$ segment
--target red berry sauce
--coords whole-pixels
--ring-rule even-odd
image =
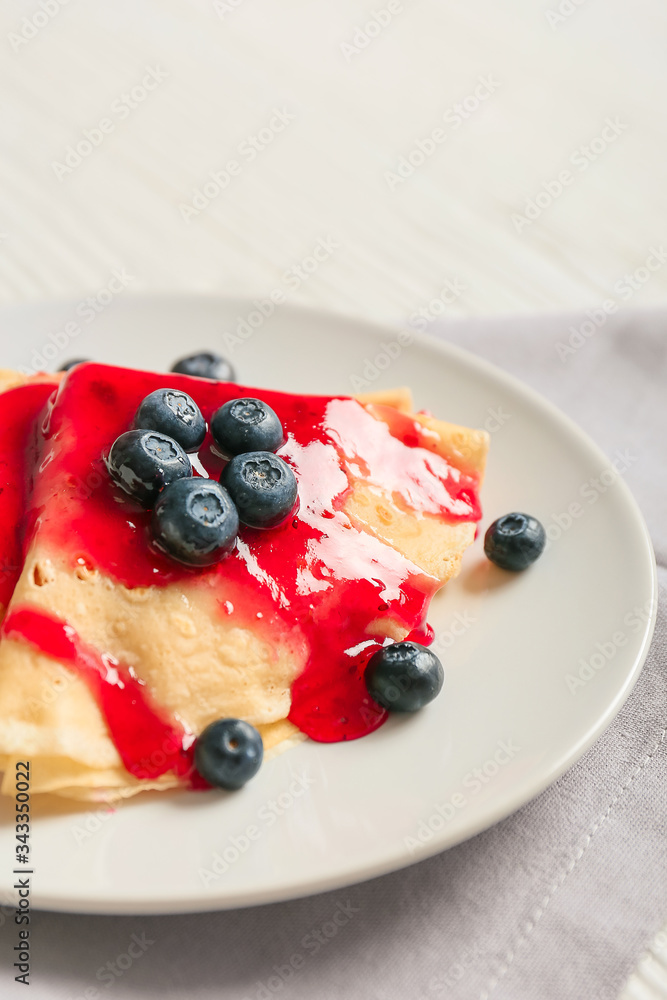
[[[271,636],[287,636],[306,649],[306,666],[292,687],[291,722],[314,740],[329,742],[359,738],[380,726],[388,714],[369,698],[362,678],[367,659],[388,640],[368,631],[377,619],[387,619],[424,643],[432,638],[424,621],[431,598],[440,585],[394,549],[354,526],[342,508],[356,479],[384,489],[404,509],[451,522],[477,522],[481,516],[477,476],[463,472],[433,451],[433,435],[412,418],[389,408],[376,408],[383,420],[349,397],[298,396],[170,374],[158,375],[86,363],[68,372],[47,417],[38,476],[27,516],[41,539],[54,550],[66,554],[73,568],[81,560],[128,587],[163,586],[184,579],[218,593],[221,617]],[[131,427],[135,411],[145,394],[165,386],[185,390],[196,400],[206,420],[227,400],[245,396],[260,397],[276,411],[285,429],[286,443],[278,452],[294,469],[299,485],[299,511],[283,525],[265,532],[242,527],[236,550],[211,569],[195,570],[181,566],[153,548],[149,532],[150,515],[111,482],[103,460],[117,436]],[[103,693],[104,683],[98,679],[92,685],[109,723],[110,732],[128,771],[139,752],[131,741],[146,690],[139,682],[114,692],[111,702]],[[209,433],[198,456],[208,475],[217,478],[225,462],[215,453]],[[26,640],[59,659],[60,639],[48,648],[56,631],[33,628]],[[85,647],[85,656],[68,655],[65,662],[78,669],[91,662],[92,651]],[[14,639],[22,633],[15,615],[10,622]],[[124,697],[128,724],[122,724]],[[176,767],[172,759],[163,770]]]
[[[35,465],[35,448],[39,425],[38,420],[55,388],[53,383],[44,382],[20,386],[0,394],[0,604],[5,609],[9,603],[22,569],[24,558],[23,548],[27,499],[31,491]]]
[[[140,779],[154,779],[169,770],[182,777],[190,775],[192,768],[192,750],[195,739],[177,720],[171,721],[163,717],[153,704],[144,684],[131,669],[121,664],[108,654],[101,654],[82,640],[71,626],[41,609],[23,606],[9,614],[3,624],[2,633],[8,638],[26,642],[81,674],[95,695],[104,715],[112,739],[127,771]]]

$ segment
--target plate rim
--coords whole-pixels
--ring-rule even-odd
[[[651,538],[639,504],[624,479],[620,476],[614,483],[643,538],[651,570],[651,614],[641,636],[641,643],[632,668],[612,701],[594,725],[541,778],[525,781],[495,809],[490,809],[444,844],[437,835],[413,857],[393,847],[373,864],[367,864],[344,876],[335,873],[315,880],[311,877],[302,883],[290,880],[290,889],[279,886],[266,890],[259,889],[218,896],[214,893],[195,896],[189,893],[173,897],[155,896],[135,902],[100,896],[93,899],[75,895],[65,898],[34,890],[31,904],[37,909],[58,912],[107,915],[160,915],[238,909],[289,901],[355,885],[410,867],[460,844],[493,827],[533,800],[556,781],[585,754],[613,722],[634,689],[649,652],[657,618],[657,566]],[[396,335],[402,330],[408,330],[415,344],[444,358],[453,357],[462,365],[483,375],[486,380],[502,384],[511,392],[545,414],[570,437],[602,468],[611,467],[610,459],[596,442],[553,402],[521,379],[493,363],[432,333],[418,331],[406,326],[386,326],[349,313],[287,303],[279,306],[283,323],[295,314],[298,322],[304,319],[353,324],[378,339]],[[249,309],[254,303],[252,298],[201,293],[127,293],[117,304],[118,311],[141,304],[150,308],[178,302],[185,307],[205,304],[210,307]],[[12,314],[75,307],[81,299],[64,298],[8,304],[0,309],[0,328]],[[485,317],[491,322],[497,317]]]

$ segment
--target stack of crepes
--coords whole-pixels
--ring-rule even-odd
[[[15,761],[30,760],[32,791],[105,802],[146,790],[188,787],[191,777],[183,763],[198,733],[215,718],[242,717],[260,730],[267,751],[275,752],[306,736],[328,741],[360,737],[381,725],[386,713],[370,703],[363,684],[364,657],[384,643],[424,634],[425,615],[434,592],[458,572],[463,552],[473,541],[480,513],[478,496],[488,449],[488,434],[442,422],[424,412],[414,414],[409,390],[401,389],[358,398],[297,396],[176,375],[157,375],[85,363],[63,376],[23,377],[0,371],[0,487],[1,543],[0,607],[4,620],[0,646],[0,769],[6,770],[2,793],[11,793]],[[281,454],[296,469],[301,505],[293,522],[271,533],[242,529],[236,551],[217,566],[203,571],[184,570],[150,547],[147,514],[111,482],[103,459],[116,436],[129,428],[140,401],[149,392],[168,385],[190,393],[207,418],[228,399],[247,395],[266,399],[282,419],[288,441]],[[201,474],[217,475],[224,463],[208,440],[199,456]],[[147,720],[159,720],[166,741],[147,749]],[[108,687],[124,690],[125,702],[102,697]],[[132,692],[149,707],[142,716]],[[68,656],[76,641],[79,659]]]

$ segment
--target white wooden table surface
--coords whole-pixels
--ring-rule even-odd
[[[667,122],[667,9],[657,0],[364,0],[107,0],[4,0],[0,9],[0,146],[0,301],[99,295],[113,282],[127,295],[144,291],[186,291],[266,298],[278,288],[291,300],[389,323],[419,325],[424,317],[600,308],[605,301],[638,306],[667,302],[667,187],[663,165]],[[667,997],[664,934],[625,997]]]
[[[667,188],[664,177],[667,11],[660,0],[376,0],[337,0],[336,4],[294,0],[4,0],[0,13],[2,107],[0,111],[0,284],[4,301],[84,293],[105,288],[116,266],[133,276],[127,291],[174,289],[261,296],[285,286],[291,299],[393,323],[405,322],[419,309],[461,315],[585,307],[628,295],[636,305],[662,303],[667,296],[667,265],[626,282],[667,236]],[[323,238],[336,247],[311,273],[293,271]],[[204,188],[197,215],[182,209]],[[238,172],[212,180],[232,160]],[[570,176],[559,195],[560,173]]]

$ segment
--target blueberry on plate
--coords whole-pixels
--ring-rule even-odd
[[[274,452],[284,444],[284,432],[279,418],[270,406],[257,398],[242,398],[228,401],[216,411],[211,420],[211,430],[216,443],[224,455],[233,456],[252,451],[263,451]]]
[[[151,507],[164,487],[180,479],[192,476],[192,468],[189,458],[177,441],[167,435],[148,430],[131,430],[120,435],[112,445],[107,461],[107,466],[112,477],[125,491],[147,507]]]
[[[386,709],[397,712],[411,712],[419,710],[437,696],[443,686],[444,673],[440,660],[432,651],[417,643],[406,641],[384,647],[373,654],[366,667],[365,676],[366,686],[373,700]]]
[[[294,510],[298,494],[297,482],[293,470],[279,457],[268,451],[257,451],[235,456],[224,468],[220,481],[229,493],[237,508],[241,522],[253,528],[274,528],[288,518]]]
[[[60,372],[66,372],[79,365],[85,363],[91,359],[74,359],[63,363],[63,365],[57,370]]]
[[[233,549],[238,532],[239,520],[236,509],[227,491],[215,481],[197,477],[174,482],[162,492],[155,506],[152,521],[153,536],[157,546],[173,558],[186,565],[198,567],[210,565],[218,561]]]
[[[210,352],[201,352],[181,359],[171,368],[171,372],[187,375],[193,377],[207,378],[212,380],[232,382],[236,381],[235,371],[229,361],[220,355]]]
[[[492,523],[485,534],[484,545],[485,554],[491,562],[503,569],[516,572],[524,570],[534,562],[543,552],[546,542],[546,535],[542,524],[535,518],[524,513],[512,512],[501,517]]]
[[[202,444],[206,434],[206,423],[197,404],[186,392],[168,388],[163,388],[154,391],[144,398],[137,411],[134,422],[134,428],[154,430],[168,435],[178,442],[186,452],[195,452]]]
[[[202,732],[196,742],[194,756],[195,767],[201,776],[211,785],[228,790],[238,790],[259,771],[263,757],[263,744],[261,735],[255,727],[244,721],[232,718],[226,718],[211,723]]]

